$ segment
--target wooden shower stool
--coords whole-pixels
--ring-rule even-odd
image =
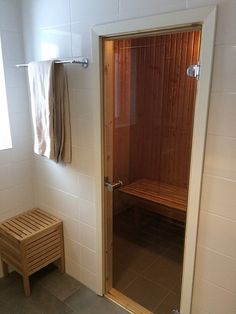
[[[30,287],[29,276],[51,263],[59,259],[59,268],[61,272],[65,271],[64,247],[63,234],[63,225],[61,220],[44,211],[37,209],[33,209],[0,223],[0,252],[4,276],[8,276],[8,265],[11,265],[18,273],[22,275],[25,294],[26,296],[30,296]]]

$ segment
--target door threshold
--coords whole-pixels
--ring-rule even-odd
[[[145,308],[120,292],[114,288],[113,288],[107,292],[104,296],[113,302],[117,304],[126,310],[131,313],[138,314],[152,314],[154,313],[150,311]]]

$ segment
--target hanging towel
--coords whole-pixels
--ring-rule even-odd
[[[69,100],[67,82],[63,64],[57,64],[53,61],[44,61],[40,62],[31,62],[28,67],[29,80],[31,99],[31,104],[34,134],[34,153],[41,155],[58,162],[71,163],[71,128],[70,121]]]

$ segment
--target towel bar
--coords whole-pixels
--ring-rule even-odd
[[[55,63],[59,63],[59,64],[61,63],[66,64],[70,63],[71,64],[79,64],[83,66],[81,67],[87,68],[89,63],[88,58],[80,57],[78,57],[78,58],[70,60],[56,60]],[[26,67],[29,65],[27,64],[17,64],[16,67]]]

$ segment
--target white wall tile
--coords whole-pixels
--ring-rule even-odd
[[[14,183],[19,184],[17,185],[23,184],[27,182],[32,182],[32,165],[31,160],[22,160],[24,161],[19,161],[12,164],[11,167],[12,167],[10,175],[13,176],[14,176]]]
[[[29,118],[29,114],[20,113],[10,115],[10,124],[11,132],[13,140],[19,141],[23,138],[31,138],[32,133],[30,117]]]
[[[230,314],[236,312],[236,305],[235,301],[236,295],[225,289],[217,286],[206,281],[200,280],[195,280],[194,292],[192,314],[200,313],[215,314],[229,313]],[[201,312],[197,311],[201,308]]]
[[[56,164],[55,162],[46,160],[47,159],[42,157],[38,159],[35,165],[35,175],[39,182],[40,180],[41,184],[42,182],[47,185],[54,187],[58,189],[74,195],[77,195],[77,175],[75,171],[68,166],[60,164]]]
[[[84,146],[77,147],[75,146],[73,147],[72,148],[72,167],[76,169],[79,172],[86,175],[93,176],[94,176],[94,152],[93,148]]]
[[[196,270],[196,278],[200,278],[215,284],[236,294],[236,280],[235,282],[236,274],[236,260],[217,253],[213,251],[200,247],[199,246],[197,251]]]
[[[93,82],[94,80],[94,75],[92,63],[88,68],[84,68],[80,66],[72,64],[67,64],[66,67],[68,79],[68,85],[70,89],[76,89],[74,90],[83,89],[90,89],[90,90],[94,88]]]
[[[65,237],[64,241],[65,243],[65,252],[66,256],[73,260],[75,262],[79,264],[81,263],[81,247],[79,243],[74,241],[70,239]]]
[[[236,213],[235,209],[236,203],[236,182],[234,181],[221,178],[208,175],[204,175],[203,185],[202,189],[201,206],[202,209],[230,219],[236,220]]]
[[[21,30],[21,24],[20,5],[20,1],[16,0],[7,0],[3,1],[0,1],[0,29],[2,30],[15,31],[19,31],[20,28]]]
[[[64,234],[65,236],[66,237],[71,240],[78,243],[81,243],[81,239],[80,234],[81,231],[79,230],[81,227],[79,221],[78,221],[73,218],[65,216],[64,217],[60,215],[60,216],[63,221]]]
[[[96,286],[97,282],[96,279],[97,281],[96,275],[93,273],[92,273],[86,269],[82,267],[80,268],[81,274],[81,282],[83,283],[91,289],[94,290]]]
[[[96,273],[96,253],[93,251],[85,247],[81,246],[81,266],[88,270],[89,271],[93,273]]]
[[[95,203],[95,181],[94,177],[86,176],[88,175],[78,174],[78,195],[80,199],[91,202]]]
[[[41,185],[39,186],[41,187],[37,186],[37,190],[39,187],[40,191],[39,197],[43,199],[42,200],[41,202],[45,204],[46,206],[51,208],[52,210],[56,212],[60,212],[60,214],[70,217],[73,219],[76,215],[77,211],[79,217],[78,202],[78,198],[75,196],[71,194],[65,192],[61,190],[58,190],[50,186],[43,184],[37,183]]]
[[[4,60],[13,60],[19,62],[17,63],[22,63],[24,60],[23,38],[23,34],[16,32],[2,31],[0,35],[1,35],[1,37],[2,51]]]
[[[65,261],[66,263],[66,272],[71,276],[81,282],[82,280],[81,268],[80,264],[76,262],[72,259],[70,257],[66,257]]]
[[[4,67],[6,86],[8,88],[21,88],[25,89],[26,87],[26,80],[25,82],[26,77],[25,74],[24,69],[16,67],[16,62],[14,61],[8,61],[4,62]]]
[[[72,117],[71,121],[72,139],[72,145],[78,147],[88,147],[92,148],[94,145],[94,131],[93,120],[91,119],[87,120],[83,119],[73,119]]]
[[[32,184],[31,182],[27,182],[27,183],[16,186],[16,185],[8,189],[2,190],[0,192],[0,221],[11,217],[22,211],[33,208],[32,189]]]
[[[87,201],[79,199],[78,201],[79,207],[79,218],[81,222],[83,222],[88,225],[95,228],[96,226],[96,208],[94,203]]]
[[[12,163],[13,157],[13,149],[4,149],[6,150],[1,150],[0,153],[0,165],[9,164],[11,161]]]
[[[51,1],[43,0],[31,0],[32,3],[28,2],[25,4],[29,6],[31,18],[32,18],[33,24],[35,28],[51,27],[67,24],[70,22],[69,0],[49,0]]]
[[[72,23],[76,22],[85,21],[89,19],[91,20],[95,20],[99,19],[99,21],[104,23],[111,20],[113,21],[117,19],[118,15],[118,0],[104,0],[96,1],[90,0],[86,1],[86,5],[82,0],[70,0],[71,14],[71,19]]]
[[[12,140],[12,146],[13,144],[12,153],[12,161],[15,162],[25,160],[31,160],[33,157],[33,145],[32,140],[30,136],[26,137],[22,137],[24,136],[16,138],[13,137]]]
[[[219,45],[215,47],[215,53],[213,69],[213,74],[212,91],[215,92],[236,92],[236,73],[234,65],[236,64],[236,44],[235,46],[231,45]]]
[[[13,115],[17,113],[29,114],[30,110],[29,101],[27,92],[26,88],[22,88],[16,87],[14,88],[7,88],[7,95],[8,107],[10,115]]]
[[[17,202],[17,208],[20,209],[21,213],[23,211],[25,211],[34,207],[33,190],[32,181],[31,178],[28,182],[26,181],[17,186],[17,198],[16,196]]]
[[[93,112],[93,93],[94,92],[89,89],[70,89],[69,92],[70,100],[71,116],[74,117],[82,119],[91,119]]]
[[[8,189],[9,188],[14,185],[14,181],[15,175],[13,171],[12,166],[11,164],[5,164],[7,165],[0,166],[0,190]]]
[[[59,59],[72,58],[71,41],[71,36],[70,25],[64,25],[56,27],[40,29],[37,33],[37,42],[36,51],[35,55],[34,60],[40,60]]]
[[[206,247],[219,252],[233,258],[236,258],[236,245],[235,247],[236,239],[236,220],[225,219],[221,217],[207,212],[201,211],[200,217],[198,242],[200,246]]]
[[[15,196],[17,192],[17,186],[15,186],[8,189],[2,190],[0,190],[0,211],[1,213],[9,211],[15,209],[17,206],[17,199]],[[14,198],[13,196],[14,194]]]
[[[79,242],[84,246],[90,249],[95,251],[96,249],[96,233],[95,229],[85,224],[81,223],[79,223]]]
[[[119,17],[120,19],[124,19],[143,16],[158,14],[160,13],[181,10],[186,8],[186,1],[184,0],[147,0],[149,1],[141,0],[130,0],[128,1],[124,0],[120,0],[119,3]]]
[[[85,56],[90,59],[91,59],[92,54],[91,39],[91,30],[94,25],[95,21],[92,23],[93,22],[88,23],[88,21],[82,21],[84,22],[80,22],[71,24],[72,45],[72,51],[73,57],[81,56]]]
[[[211,95],[211,98],[209,115],[208,128],[208,133],[218,135],[235,137],[236,133],[236,93],[215,93]]]
[[[199,7],[207,5],[217,5],[218,7],[217,21],[216,36],[216,43],[224,44],[235,43],[236,43],[236,32],[235,34],[236,22],[235,18],[236,12],[236,4],[235,0],[187,0],[187,7],[190,8]]]
[[[209,174],[225,177],[229,179],[236,180],[236,138],[218,136],[212,135],[208,135],[207,139],[206,150],[205,155],[206,153],[205,162],[205,172]]]

